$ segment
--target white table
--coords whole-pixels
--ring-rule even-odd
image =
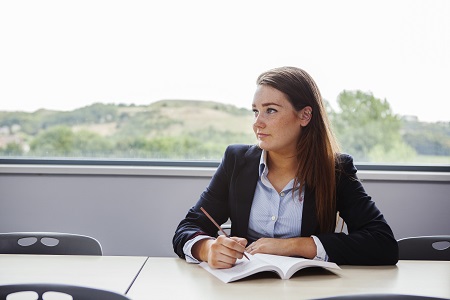
[[[126,293],[146,261],[147,257],[117,256],[81,256],[59,255],[18,255],[0,254],[0,285],[22,283],[54,283],[80,285],[108,290],[124,294]]]
[[[288,280],[282,280],[273,275],[258,276],[231,283],[225,284],[197,265],[189,264],[179,258],[149,258],[127,295],[134,300],[161,299],[181,299],[186,300],[193,299],[198,300],[205,299],[209,300],[266,299],[280,300],[285,299],[311,299],[328,296],[369,293],[398,293],[411,294],[450,298],[450,261],[441,262],[431,261],[401,261],[395,266],[341,266],[342,270],[336,270],[332,272],[320,269],[304,269],[292,278]]]
[[[132,300],[164,299],[207,300],[268,299],[280,300],[287,299],[309,299],[337,295],[369,293],[400,293],[450,298],[450,261],[401,261],[395,266],[341,266],[342,270],[327,271],[320,269],[303,269],[290,280],[282,280],[273,275],[259,275],[236,282],[225,284],[195,264],[189,264],[179,258],[167,258],[127,256],[82,256],[28,255],[0,255],[0,284],[27,283],[61,283],[88,286],[127,294]]]

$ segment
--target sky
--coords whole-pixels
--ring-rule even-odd
[[[196,0],[135,1],[131,0],[79,0],[75,1],[55,0],[24,0],[20,1],[0,1],[0,110],[15,111],[34,111],[38,109],[70,110],[98,102],[146,105],[162,99],[187,99],[219,101],[250,109],[257,76],[267,69],[288,65],[304,68],[315,79],[324,98],[337,108],[336,97],[344,90],[362,90],[389,102],[394,113],[401,115],[415,115],[422,121],[450,121],[450,1],[444,0],[354,0],[318,0],[312,1],[290,0],[230,0],[226,1]]]

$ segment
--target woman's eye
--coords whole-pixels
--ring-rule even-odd
[[[258,111],[255,109],[253,109],[254,116],[256,117],[258,115]]]
[[[276,112],[278,111],[272,108],[268,108],[267,111],[268,114],[271,114]]]

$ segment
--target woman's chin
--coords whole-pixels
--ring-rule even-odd
[[[258,148],[260,148],[267,151],[269,150],[269,145],[266,143],[262,141],[258,141],[257,145],[260,147]]]

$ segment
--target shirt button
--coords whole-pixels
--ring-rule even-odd
[[[273,221],[275,221],[276,220],[276,216],[272,216],[271,219]]]
[[[281,197],[284,197],[285,195],[284,191],[283,193],[282,191],[280,194]]]

